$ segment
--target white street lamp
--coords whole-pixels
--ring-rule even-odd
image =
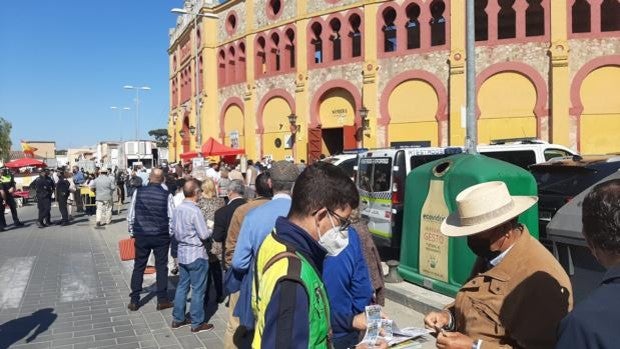
[[[198,89],[200,76],[199,75],[199,68],[198,47],[200,43],[198,41],[198,35],[197,18],[201,17],[219,19],[218,15],[210,13],[200,13],[200,9],[196,8],[192,5],[191,9],[174,8],[170,11],[175,14],[184,15],[191,15],[193,18],[193,22],[195,34],[194,35],[195,39],[194,44],[195,74],[195,94],[196,130],[197,128],[196,141],[197,147],[200,147],[202,143],[201,122],[200,108],[199,93]]]
[[[136,91],[136,101],[135,99],[136,107],[136,128],[135,133],[136,141],[139,141],[139,91],[142,90],[146,91],[151,90],[151,88],[147,86],[138,87],[130,85],[126,85],[122,87],[125,89],[132,89]]]
[[[111,110],[115,110],[118,112],[120,131],[120,140],[122,143],[123,139],[123,134],[122,129],[123,131],[122,119],[122,115],[123,111],[128,111],[131,109],[128,107],[122,107],[111,106],[110,108]]]

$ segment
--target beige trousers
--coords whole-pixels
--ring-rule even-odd
[[[110,201],[96,201],[96,222],[104,224],[109,224],[111,223],[112,211],[112,202]]]
[[[233,316],[233,312],[239,298],[239,292],[234,292],[236,293],[231,294],[229,298],[229,317],[227,327],[224,338],[224,349],[236,349],[233,339],[235,332],[240,324],[238,317]]]

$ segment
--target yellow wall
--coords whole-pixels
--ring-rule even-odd
[[[354,107],[355,103],[353,98],[348,91],[338,88],[326,92],[321,99],[319,110],[320,122],[323,129],[328,128],[339,128],[345,125],[353,125],[354,121],[355,111]]]
[[[279,160],[284,159],[286,155],[292,155],[292,149],[285,149],[285,138],[290,132],[288,117],[292,112],[286,100],[279,97],[274,97],[266,103],[262,114],[263,116],[263,121],[264,133],[262,138],[263,146],[263,155],[271,155],[274,159]],[[282,144],[278,149],[275,145],[275,141],[278,137],[281,140]]]
[[[581,98],[584,109],[580,119],[581,127],[581,152],[585,154],[602,154],[616,152],[620,152],[620,67],[614,66],[607,66],[595,70],[589,74],[583,82],[580,90]]]
[[[523,137],[536,137],[536,118],[534,113],[537,97],[534,85],[523,75],[511,71],[494,75],[487,79],[480,88],[478,95],[478,104],[481,114],[478,122],[479,130],[479,143],[488,143],[494,139],[516,138]]]
[[[436,116],[439,103],[437,94],[432,86],[426,82],[419,80],[408,80],[398,85],[390,95],[388,103],[388,107],[390,119],[389,132],[389,138],[391,142],[406,141],[430,141],[433,146],[438,146],[438,124],[436,120]]]
[[[230,133],[234,131],[237,131],[239,135],[239,147],[244,149],[245,143],[244,121],[244,116],[242,111],[239,106],[235,105],[230,105],[226,111],[224,118],[224,125],[225,139],[224,141],[226,146],[231,146]]]

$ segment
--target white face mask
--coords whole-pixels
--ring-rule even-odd
[[[331,215],[328,212],[328,217],[329,217],[332,228],[326,232],[322,236],[318,227],[317,228],[319,239],[318,243],[327,251],[327,255],[332,257],[336,256],[342,252],[349,244],[348,229],[340,230],[340,227],[336,227],[333,222]]]

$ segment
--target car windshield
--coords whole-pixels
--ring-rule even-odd
[[[572,196],[577,195],[598,181],[600,176],[597,175],[599,171],[582,167],[559,167],[546,166],[542,167],[535,167],[530,170],[535,178],[541,194],[558,194]]]

